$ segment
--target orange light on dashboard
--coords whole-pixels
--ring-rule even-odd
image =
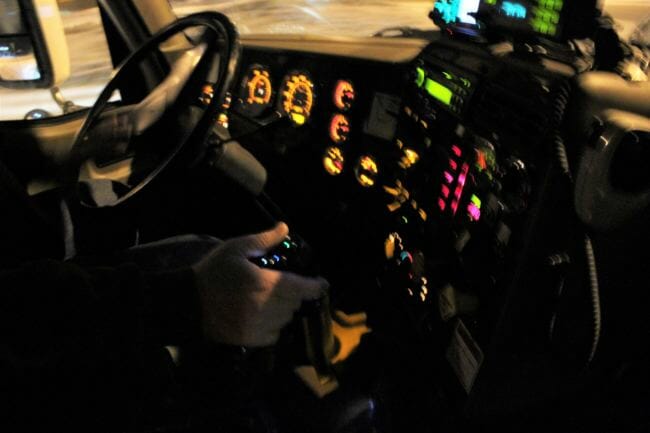
[[[410,198],[410,194],[408,190],[404,187],[401,181],[397,180],[394,186],[383,186],[384,191],[393,198],[394,201],[388,204],[387,206],[390,212],[394,212],[402,207],[403,204]]]
[[[339,114],[335,114],[332,118],[330,125],[330,137],[335,143],[339,144],[347,141],[349,137],[350,129],[350,123],[348,119],[345,115]]]
[[[326,171],[329,175],[335,176],[341,174],[344,168],[344,159],[343,154],[340,148],[332,146],[327,148],[325,154],[323,158],[323,164]]]
[[[227,129],[229,126],[229,118],[227,114],[225,113],[220,113],[217,120],[217,124]]]
[[[253,69],[250,79],[247,84],[248,94],[247,103],[252,105],[253,104],[262,105],[269,104],[273,93],[271,80],[268,71],[257,69]]]
[[[227,92],[224,99],[222,106],[222,109],[226,110],[230,109],[232,102],[232,94],[229,92]]]
[[[418,153],[414,150],[409,148],[404,149],[404,154],[399,163],[399,166],[404,169],[408,169],[414,165],[419,161],[420,157]]]
[[[302,73],[293,73],[284,78],[279,106],[284,113],[288,115],[294,125],[299,126],[306,124],[311,114],[314,103],[315,97],[313,89],[314,85],[307,75]]]
[[[371,187],[375,185],[378,175],[379,171],[378,166],[376,162],[372,157],[368,156],[362,156],[359,161],[355,169],[355,175],[360,185],[364,187]]]
[[[476,149],[476,164],[477,168],[481,171],[485,171],[488,167],[486,157],[487,159],[486,153],[479,149]]]
[[[336,83],[333,96],[333,100],[334,104],[338,109],[342,111],[346,111],[350,109],[355,100],[356,94],[354,87],[351,82],[344,80],[340,80]]]
[[[205,84],[202,89],[201,91],[201,95],[199,97],[199,101],[205,106],[209,105],[211,102],[214,96],[214,89],[212,85],[210,84]]]

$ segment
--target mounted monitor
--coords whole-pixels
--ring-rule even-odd
[[[599,14],[598,0],[437,0],[430,15],[435,24],[451,33],[473,36],[484,34],[500,34],[517,38],[526,39],[539,37],[557,41],[589,37],[594,27],[595,19]]]
[[[59,10],[56,0],[0,0],[0,59],[0,86],[14,88],[48,88],[59,84],[68,78],[70,74],[70,66],[68,50]]]
[[[429,15],[436,25],[453,33],[459,33],[468,36],[477,36],[479,33],[479,24],[476,19],[475,16],[479,9],[480,0],[438,0],[434,2],[434,7]]]
[[[595,18],[599,15],[598,0],[481,0],[477,15],[479,20],[485,23],[486,27],[492,30],[524,37],[541,37],[557,41],[589,37],[594,28]]]

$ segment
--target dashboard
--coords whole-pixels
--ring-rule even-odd
[[[382,50],[389,51],[373,58],[342,54],[351,44],[341,43],[338,52],[323,53],[321,41],[314,41],[314,51],[298,51],[266,47],[245,48],[237,90],[233,93],[230,126],[232,136],[248,135],[240,142],[261,160],[269,172],[268,193],[286,213],[291,225],[307,239],[316,251],[321,252],[320,262],[329,279],[355,285],[358,289],[340,292],[341,297],[350,297],[357,305],[363,302],[360,294],[374,286],[372,275],[376,275],[381,256],[383,239],[377,239],[377,233],[384,232],[385,220],[376,216],[386,214],[383,187],[391,169],[384,164],[395,157],[394,137],[398,124],[408,64],[426,43],[418,40],[415,51],[413,41],[391,42]],[[282,121],[266,124],[276,111],[286,116]],[[382,40],[372,39],[359,46],[382,46]],[[250,119],[256,123],[251,129],[260,128],[260,133],[249,136]],[[346,245],[340,252],[330,253],[335,244]],[[378,59],[392,56],[400,60],[393,63]],[[405,60],[403,51],[410,51]]]
[[[217,121],[235,141],[252,153],[267,171],[265,191],[261,197],[246,195],[230,173],[217,173],[218,141],[208,143],[215,156],[203,168],[162,183],[132,208],[124,210],[124,223],[104,214],[109,226],[125,225],[124,236],[107,230],[105,245],[132,241],[133,228],[144,221],[136,237],[144,241],[163,238],[168,233],[203,232],[225,237],[264,228],[270,214],[287,222],[293,232],[312,246],[318,273],[329,281],[332,310],[349,313],[370,330],[350,358],[333,366],[341,393],[317,401],[291,371],[286,376],[281,353],[277,377],[263,379],[275,410],[305,427],[287,431],[330,431],[328,411],[347,414],[358,409],[361,395],[368,398],[367,413],[389,427],[367,431],[544,431],[547,414],[561,414],[551,424],[574,418],[572,399],[588,395],[600,382],[578,389],[593,373],[585,374],[583,355],[594,338],[589,294],[585,262],[584,229],[575,218],[572,188],[561,169],[559,145],[564,141],[573,156],[587,146],[572,137],[587,137],[592,110],[570,106],[579,87],[573,67],[543,54],[447,38],[437,33],[430,40],[391,38],[324,38],[272,35],[243,37],[239,68]],[[630,351],[646,378],[647,353],[637,355],[646,332],[648,296],[640,294],[643,280],[628,277],[630,267],[642,273],[648,252],[622,265],[619,275],[604,267],[600,278],[619,292],[618,314],[606,316],[605,344],[615,362],[602,364],[630,383]],[[66,131],[78,131],[82,111],[50,141],[50,120],[2,131],[23,150],[37,143],[56,157]],[[197,75],[201,91],[200,108],[211,105],[215,90]],[[622,243],[608,254],[621,262],[636,253]],[[587,398],[577,420],[606,418],[620,406],[594,418]],[[642,151],[625,155],[623,175],[634,162],[645,160]],[[558,344],[552,335],[559,310],[559,329],[571,328]],[[97,249],[98,241],[88,238],[79,247]],[[195,89],[190,89],[191,111],[196,113]],[[300,339],[295,320],[290,343]],[[582,110],[576,123],[567,110]],[[55,164],[31,164],[37,171]],[[636,94],[636,88],[626,83],[620,87]],[[613,293],[604,293],[611,309]]]
[[[524,346],[547,331],[530,326],[541,316],[539,287],[547,282],[538,256],[563,244],[563,231],[545,226],[567,207],[554,181],[554,141],[561,133],[561,121],[574,73],[570,67],[547,60],[536,62],[514,56],[495,56],[483,47],[443,39],[418,43],[420,48],[398,60],[399,42],[387,42],[395,61],[381,61],[335,48],[318,51],[318,43],[304,43],[302,50],[289,49],[276,42],[263,46],[244,45],[243,61],[228,117],[231,133],[265,165],[269,174],[266,191],[286,213],[288,223],[312,245],[324,276],[331,282],[333,304],[344,311],[368,311],[370,327],[378,334],[392,335],[394,346],[412,354],[414,345],[422,356],[413,374],[446,384],[453,401],[467,410],[507,386],[499,376],[507,368],[513,345]],[[425,400],[412,403],[411,411],[428,410]]]

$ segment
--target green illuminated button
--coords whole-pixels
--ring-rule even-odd
[[[439,101],[447,105],[451,105],[453,94],[450,89],[431,79],[427,78],[425,81],[425,88],[428,94]]]
[[[426,76],[424,69],[417,67],[416,70],[416,76],[415,83],[418,87],[422,87],[424,83]]]

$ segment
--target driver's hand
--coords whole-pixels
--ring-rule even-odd
[[[286,224],[280,223],[275,228],[263,233],[230,239],[219,246],[197,264],[194,269],[202,310],[202,325],[205,336],[214,342],[253,347],[260,347],[273,345],[278,341],[281,329],[292,320],[293,315],[300,307],[303,300],[314,300],[320,298],[327,290],[328,282],[321,278],[310,278],[287,272],[282,272],[261,268],[250,262],[249,258],[262,256],[283,241],[290,232]]]

